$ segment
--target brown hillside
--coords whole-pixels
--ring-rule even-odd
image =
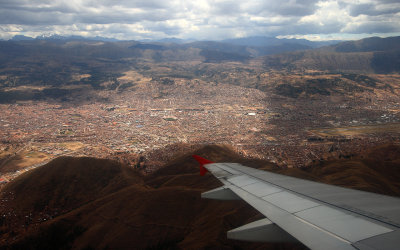
[[[204,191],[219,185],[218,181],[210,175],[202,177],[198,174],[198,164],[191,158],[192,152],[186,155],[174,160],[163,169],[146,178],[146,185],[139,181],[127,187],[123,187],[113,192],[98,195],[96,199],[91,199],[86,203],[70,212],[43,223],[38,227],[29,227],[27,232],[18,231],[16,241],[11,236],[3,238],[3,244],[11,243],[14,248],[51,249],[63,247],[67,248],[119,248],[126,247],[136,249],[180,248],[187,249],[241,249],[245,248],[260,249],[302,249],[302,245],[284,244],[259,244],[226,240],[226,231],[262,217],[257,212],[242,201],[224,202],[200,199],[200,193]],[[208,146],[195,152],[216,161],[248,161],[241,158],[227,147],[221,146]],[[53,178],[57,183],[54,188],[68,188],[68,184],[57,180],[64,178],[54,174]],[[8,186],[8,190],[16,189],[20,190],[25,189],[26,194],[30,189],[27,185],[21,187],[20,180],[12,186]],[[60,164],[58,171],[63,172],[64,158],[55,163]],[[35,191],[39,189],[34,182],[29,182]],[[78,165],[84,158],[76,159]],[[100,165],[104,160],[96,160]]]
[[[330,184],[336,185],[394,196],[400,196],[400,145],[389,144],[366,150],[363,153],[350,159],[343,159],[326,161],[304,169],[304,171],[320,181]],[[290,175],[293,170],[287,170],[283,172]]]
[[[188,189],[177,188],[143,189],[136,187],[130,187],[86,205],[54,220],[42,226],[39,232],[32,231],[31,237],[19,242],[14,246],[24,248],[29,245],[36,249],[50,248],[58,248],[61,241],[66,246],[80,249],[85,248],[101,249],[106,248],[155,249],[163,248],[203,249],[208,247],[216,249],[251,248],[265,249],[266,245],[227,241],[225,235],[225,230],[238,226],[256,215],[256,211],[250,209],[242,202],[224,202],[201,200],[198,192]],[[55,242],[49,242],[48,238],[53,238]]]
[[[242,201],[222,201],[202,200],[199,193],[221,185],[210,173],[203,177],[198,174],[198,164],[192,159],[191,154],[197,154],[216,162],[238,162],[248,166],[255,166],[304,178],[319,180],[323,182],[389,194],[399,195],[398,190],[400,147],[396,145],[386,145],[365,151],[362,155],[348,159],[323,162],[305,169],[289,169],[279,170],[272,164],[264,161],[244,159],[226,146],[211,145],[178,157],[150,176],[142,177],[131,173],[114,162],[113,169],[105,168],[106,180],[99,176],[93,177],[93,171],[81,171],[85,161],[99,164],[95,169],[99,170],[106,160],[83,158],[66,158],[53,162],[53,168],[58,170],[52,172],[53,190],[71,189],[60,173],[73,177],[76,171],[81,172],[81,181],[88,181],[88,186],[96,189],[96,193],[91,193],[91,199],[83,200],[91,191],[82,195],[82,205],[64,214],[42,223],[37,227],[29,226],[27,231],[17,230],[13,234],[8,232],[2,236],[4,246],[11,244],[12,248],[25,249],[86,248],[90,249],[115,248],[146,249],[279,249],[304,249],[300,244],[259,244],[227,240],[226,231],[252,221],[263,218],[258,212]],[[42,168],[22,177],[7,187],[8,191],[18,190],[28,195],[31,190],[39,190],[47,186],[30,179],[35,178],[46,172],[34,173]],[[46,204],[69,204],[60,202],[60,197],[51,192],[56,201],[49,200]],[[82,167],[71,168],[71,172],[64,170],[73,163]],[[8,226],[3,224],[3,233]],[[101,180],[95,184],[92,180]],[[91,177],[82,177],[87,174]],[[71,190],[68,194],[75,193]],[[82,190],[77,188],[72,190]]]
[[[19,238],[27,228],[36,226],[46,221],[77,208],[89,202],[136,183],[142,183],[139,175],[130,169],[120,166],[116,161],[88,158],[60,157],[43,166],[22,175],[4,187],[1,193],[0,200],[0,232],[3,232],[0,238],[2,244],[8,245],[10,238]]]
[[[70,210],[90,201],[111,193],[141,180],[138,174],[124,168],[115,161],[90,158],[88,157],[79,158],[67,157],[60,157],[37,169],[26,173],[5,186],[3,192],[3,196],[12,194],[13,198],[12,203],[22,211],[32,211],[37,212],[42,211],[46,208],[50,209],[55,208],[66,210]]]

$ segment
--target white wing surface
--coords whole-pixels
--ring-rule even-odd
[[[206,198],[226,200],[235,199],[242,199],[263,214],[266,218],[232,230],[227,233],[228,238],[241,240],[271,242],[299,241],[311,249],[360,249],[364,250],[377,249],[400,249],[400,199],[388,196],[339,187],[305,180],[251,168],[235,163],[214,163],[197,156],[193,156],[201,163],[202,175],[206,169],[222,182],[222,187],[203,193],[201,197]]]

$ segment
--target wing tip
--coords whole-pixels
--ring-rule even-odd
[[[211,161],[200,156],[196,155],[192,155],[193,158],[201,164],[203,165],[213,163],[215,163]]]
[[[200,175],[203,176],[209,171],[203,166],[206,164],[208,164],[215,163],[211,161],[197,155],[192,155],[192,156],[200,165]]]

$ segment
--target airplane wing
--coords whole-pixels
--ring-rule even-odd
[[[231,239],[265,242],[276,242],[299,241],[311,249],[350,249],[371,250],[400,249],[400,199],[393,197],[314,182],[251,168],[235,163],[213,163],[198,156],[193,156],[201,165],[201,173],[205,174],[208,170],[223,183],[222,187],[203,193],[201,197],[224,200],[243,199],[267,218],[228,231],[227,237]]]

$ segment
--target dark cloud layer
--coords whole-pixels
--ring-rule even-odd
[[[333,34],[369,34],[374,33],[383,34],[387,33],[394,34],[400,33],[400,3],[396,0],[360,0],[357,4],[351,0],[289,0],[285,1],[267,0],[249,0],[245,1],[227,0],[119,0],[115,1],[105,0],[1,0],[0,4],[0,38],[8,38],[17,34],[33,36],[45,33],[55,33],[63,35],[74,35],[116,37],[122,39],[158,38],[172,36],[185,38],[216,39],[245,36],[275,36],[279,35],[298,36]]]
[[[394,6],[391,4],[386,5],[388,6],[380,6],[382,8],[378,8],[379,4],[378,6],[374,4],[369,3],[367,4],[363,4],[355,5],[351,6],[350,11],[350,15],[353,16],[365,15],[370,16],[378,16],[390,14],[395,14],[400,12],[400,5],[398,6]]]

